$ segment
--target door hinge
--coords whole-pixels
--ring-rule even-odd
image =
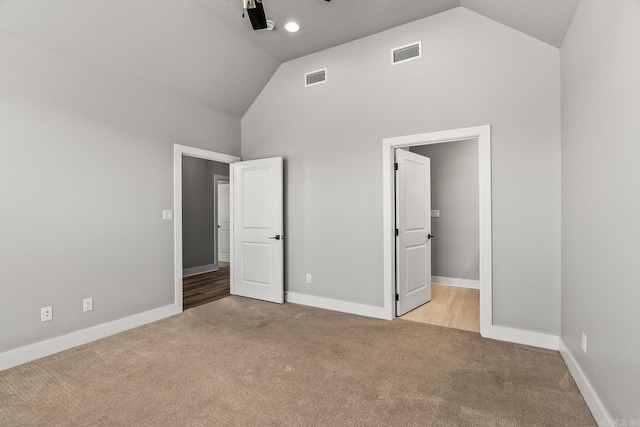
[[[396,227],[395,232],[395,236],[399,236],[399,231]]]
[[[396,293],[395,296],[395,300],[398,301],[399,301],[399,294]]]
[[[396,170],[397,172],[398,168],[398,163],[394,163],[394,170]]]

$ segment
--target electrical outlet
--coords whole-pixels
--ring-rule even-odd
[[[439,218],[440,216],[440,211],[438,210],[431,210],[431,217],[434,218]]]
[[[312,283],[312,276],[311,274],[307,274],[306,277],[306,281],[308,284]]]
[[[585,354],[587,353],[587,337],[585,333],[582,333],[582,349]]]
[[[92,311],[93,307],[93,299],[91,298],[87,298],[83,300],[83,312],[85,312]]]
[[[49,307],[42,307],[41,310],[41,322],[49,321],[52,320],[52,306],[47,306]]]
[[[168,221],[174,220],[173,219],[173,211],[171,210],[163,210],[163,220]]]

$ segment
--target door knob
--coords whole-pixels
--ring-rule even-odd
[[[430,234],[428,234],[427,239],[428,240],[429,240],[435,237],[434,235]]]
[[[269,239],[281,240],[282,239],[283,241],[284,236],[282,235],[277,235],[273,236],[270,236]]]

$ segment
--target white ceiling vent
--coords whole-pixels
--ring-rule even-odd
[[[323,68],[325,69],[318,70],[311,72],[305,74],[305,87],[307,87],[323,83],[327,81],[327,68]]]
[[[421,58],[421,40],[407,45],[392,49],[391,54],[391,61],[392,65],[398,64],[412,60]]]

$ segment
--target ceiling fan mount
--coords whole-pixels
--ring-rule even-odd
[[[266,16],[262,4],[262,0],[242,0],[243,10],[243,18],[245,14],[245,10],[249,17],[253,30],[257,30],[266,29],[268,28]]]
[[[275,24],[273,21],[267,20],[263,5],[262,6],[263,0],[242,0],[243,10],[243,18],[245,10],[249,17],[253,30],[261,30],[263,29],[272,30],[275,28]],[[325,0],[326,2],[330,2],[332,0]]]

